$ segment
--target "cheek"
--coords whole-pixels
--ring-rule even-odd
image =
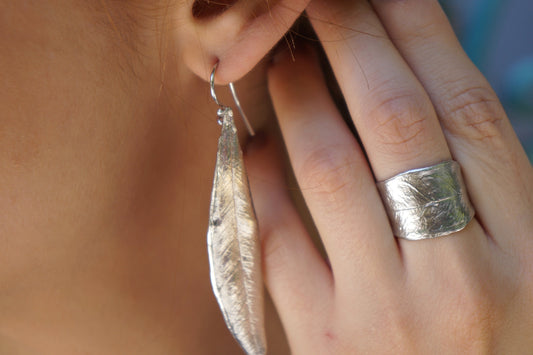
[[[1,159],[3,164],[20,166],[32,166],[49,143],[65,140],[69,132],[73,132],[76,118],[83,114],[95,115],[95,102],[106,96],[111,88],[119,85],[120,81],[116,73],[121,73],[116,56],[107,54],[116,52],[105,31],[100,30],[85,9],[75,5],[68,7],[51,5],[47,2],[35,2],[30,6],[15,2],[7,2],[3,10],[3,16],[0,24],[0,70],[2,77],[0,83],[0,107],[2,111],[2,126],[0,144]],[[58,125],[64,129],[58,133]]]
[[[140,122],[133,118],[143,113],[133,105],[142,101],[138,98],[143,94],[134,80],[129,80],[119,60],[118,50],[107,32],[98,29],[94,21],[79,7],[52,6],[50,2],[32,2],[30,6],[20,2],[9,2],[3,11],[0,23],[0,148],[0,223],[2,235],[23,235],[31,233],[29,223],[48,231],[50,225],[61,225],[51,220],[50,215],[59,216],[64,220],[77,211],[96,211],[96,196],[91,204],[85,207],[90,192],[111,181],[112,170],[103,168],[118,165],[110,151],[117,152],[117,138],[128,134],[124,128],[127,122]]]

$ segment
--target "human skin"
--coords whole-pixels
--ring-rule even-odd
[[[207,78],[215,61],[220,61],[216,83],[240,80],[238,87],[245,109],[265,138],[247,150],[246,159],[262,234],[265,278],[294,354],[409,353],[523,353],[532,347],[532,212],[533,172],[490,88],[459,48],[435,1],[373,1],[373,9],[364,1],[314,1],[280,0],[269,5],[262,0],[238,1],[230,10],[202,20],[191,17],[192,1],[179,1],[167,8],[166,1],[148,8],[141,2],[1,1],[0,40],[0,102],[2,126],[0,141],[0,233],[1,237],[0,349],[2,353],[53,354],[95,353],[100,354],[234,354],[240,351],[225,327],[210,288],[205,240],[208,207],[219,127],[216,123],[216,106],[209,97]],[[293,61],[281,52],[272,65],[261,60],[306,7],[338,78],[377,180],[408,169],[435,163],[452,156],[461,163],[477,216],[467,229],[453,236],[419,242],[395,242],[360,147],[344,126],[322,83],[312,49],[299,44]],[[277,116],[296,176],[327,251],[331,268],[314,248],[291,201],[279,156],[280,144],[270,132]],[[289,353],[272,308],[268,309],[271,354]],[[222,102],[231,102],[228,95],[220,94]]]
[[[235,354],[240,350],[226,328],[210,288],[205,235],[216,148],[220,127],[216,122],[216,105],[211,102],[207,84],[184,67],[172,36],[166,37],[164,45],[155,26],[161,19],[157,12],[136,25],[124,21],[128,6],[109,3],[107,8],[84,1],[1,1],[0,34],[0,133],[0,235],[2,240],[0,278],[0,354]],[[267,115],[272,112],[267,99],[255,106]],[[250,75],[249,86],[264,79],[264,75]],[[267,97],[265,86],[253,94]],[[116,26],[109,22],[108,13]]]

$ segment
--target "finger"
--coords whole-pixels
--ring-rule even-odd
[[[359,0],[355,1],[333,0],[313,2],[308,11],[313,25],[324,47],[343,93],[353,120],[362,141],[377,180],[383,180],[406,170],[432,165],[451,157],[435,112],[425,91],[390,40],[376,15],[368,2]]]
[[[372,278],[378,273],[398,270],[399,260],[397,248],[381,201],[364,156],[354,137],[340,116],[329,94],[313,51],[299,46],[292,62],[287,54],[278,57],[276,63],[269,73],[269,90],[295,175],[310,212],[326,248],[337,285],[355,285],[354,279]]]
[[[259,223],[262,243],[263,265],[265,282],[290,339],[295,339],[309,333],[310,329],[329,303],[332,285],[331,272],[309,237],[303,224],[291,201],[285,181],[276,142],[273,136],[260,135],[247,146],[245,157],[249,175],[252,194]]]
[[[308,11],[313,25],[324,47],[343,93],[353,120],[365,148],[377,180],[383,180],[397,174],[411,169],[429,166],[452,158],[451,154],[432,103],[425,90],[392,43],[375,12],[367,1],[355,1],[334,0],[313,2]],[[437,241],[433,240],[413,242],[398,240],[406,263],[410,260],[416,268],[443,266],[446,262],[438,262],[443,247],[450,253],[467,253],[473,258],[478,257],[482,249],[474,247],[488,240],[485,235],[464,230]],[[440,250],[436,250],[431,244],[439,243]]]
[[[498,243],[505,243],[523,234],[524,225],[509,222],[517,219],[526,221],[531,219],[523,213],[527,213],[529,205],[526,185],[533,179],[531,166],[493,90],[462,49],[444,13],[436,0],[411,0],[399,1],[373,0],[372,3],[393,41],[428,92],[439,117],[454,158],[462,165],[469,193],[484,226],[493,237],[504,236]]]

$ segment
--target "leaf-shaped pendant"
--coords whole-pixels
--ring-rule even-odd
[[[207,237],[212,287],[229,329],[248,355],[266,354],[266,341],[263,310],[263,289],[258,226],[252,202],[248,180],[245,170],[232,110],[225,106],[219,113],[222,123],[222,130],[219,142],[210,209],[209,229]]]

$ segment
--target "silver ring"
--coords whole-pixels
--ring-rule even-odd
[[[472,219],[475,213],[468,197],[459,164],[452,159],[429,167],[410,170],[378,183],[377,185],[388,214],[395,236],[411,240],[417,240],[433,238],[448,235],[464,229]]]

